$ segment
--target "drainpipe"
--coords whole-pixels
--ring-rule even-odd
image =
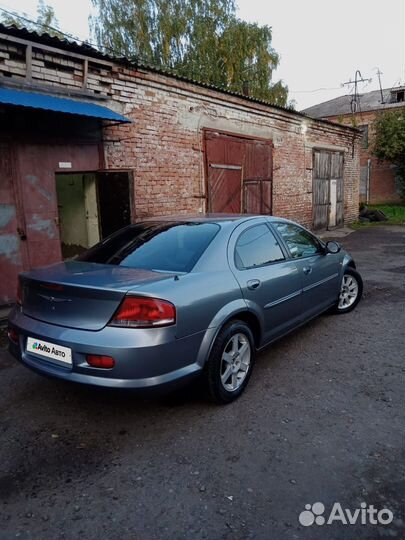
[[[368,159],[367,162],[367,174],[366,193],[366,203],[369,204],[370,198],[370,186],[371,168],[371,159]]]

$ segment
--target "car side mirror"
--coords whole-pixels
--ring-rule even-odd
[[[341,247],[338,242],[332,241],[328,241],[326,244],[326,253],[336,254],[340,252],[341,251]]]

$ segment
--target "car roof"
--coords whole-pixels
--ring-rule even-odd
[[[182,214],[143,218],[138,221],[143,222],[187,222],[208,222],[212,223],[244,221],[256,218],[267,218],[272,221],[277,220],[289,221],[274,216],[253,214],[237,214],[215,213],[201,213],[199,214]]]

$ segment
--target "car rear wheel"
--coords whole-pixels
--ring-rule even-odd
[[[242,321],[234,320],[228,323],[222,328],[217,337],[212,348],[210,355],[205,367],[205,375],[210,398],[215,402],[221,404],[229,403],[239,397],[247,386],[253,367],[255,355],[254,341],[252,333],[248,325]]]
[[[342,279],[338,302],[336,303],[335,312],[341,314],[352,311],[357,305],[362,297],[363,287],[363,281],[359,273],[351,267],[346,269]]]

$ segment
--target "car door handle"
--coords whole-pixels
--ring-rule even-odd
[[[312,272],[312,268],[310,267],[303,267],[303,272],[306,274],[310,274]]]
[[[254,280],[249,280],[247,283],[247,288],[251,290],[253,290],[257,289],[260,285],[261,284],[260,280],[256,279],[252,279]]]

